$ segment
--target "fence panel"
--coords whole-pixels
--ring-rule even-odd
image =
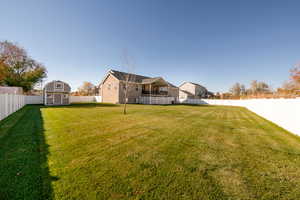
[[[25,96],[25,103],[28,104],[41,104],[45,103],[43,101],[43,96]]]
[[[102,102],[102,97],[100,96],[95,96],[96,103],[97,102]]]
[[[23,107],[25,104],[24,96],[23,95],[11,94],[0,94],[0,120],[1,120],[5,118],[16,111]]]
[[[70,103],[76,103],[74,102],[79,103],[83,103],[96,102],[96,100],[95,96],[70,96]]]

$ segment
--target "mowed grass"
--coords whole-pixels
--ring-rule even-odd
[[[106,104],[80,104],[71,106],[55,107],[27,106],[0,123],[0,199],[76,199],[80,200],[91,199],[268,199],[300,199],[300,139],[286,131],[243,108],[219,106],[196,106],[180,105],[168,106],[128,105],[128,115],[122,115],[122,107]]]

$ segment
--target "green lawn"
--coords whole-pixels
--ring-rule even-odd
[[[170,106],[128,105],[128,115],[122,115],[122,107],[106,104],[81,104],[69,106],[57,107],[26,106],[0,123],[0,200],[29,199],[74,199],[78,200],[107,199],[241,199],[300,199],[300,139],[249,111],[241,107],[176,105]]]

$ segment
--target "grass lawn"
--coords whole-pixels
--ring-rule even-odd
[[[56,107],[26,106],[0,123],[0,200],[29,199],[75,199],[79,200],[106,199],[266,199],[300,199],[300,139],[286,131],[243,108],[219,106],[196,106],[180,105],[168,106],[128,105],[128,115],[122,115],[122,107],[105,104],[80,104],[70,106]]]

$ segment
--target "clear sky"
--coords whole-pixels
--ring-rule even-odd
[[[251,80],[261,80],[265,81],[275,88],[281,85],[283,81],[288,79],[289,69],[300,61],[300,1],[266,0],[239,0],[235,1],[227,0],[207,0],[203,1],[197,0],[101,0],[94,1],[90,0],[71,1],[63,0],[17,0],[0,1],[0,40],[7,40],[15,42],[27,49],[31,56],[45,65],[48,71],[48,81],[57,79],[69,82],[74,91],[84,81],[89,81],[97,85],[109,69],[124,70],[122,57],[125,48],[135,64],[134,73],[151,76],[161,76],[177,86],[184,81],[193,81],[203,85],[213,92],[222,91],[227,91],[230,86],[236,82],[240,82],[248,85]]]

